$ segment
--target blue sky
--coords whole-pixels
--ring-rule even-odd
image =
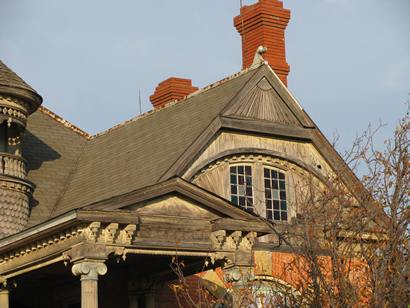
[[[138,114],[138,89],[142,90],[143,112],[151,108],[149,97],[158,83],[170,76],[191,78],[194,85],[201,87],[239,71],[241,67],[240,37],[233,26],[232,18],[239,13],[239,0],[178,0],[174,1],[92,0],[53,1],[49,0],[0,0],[0,58],[40,93],[44,99],[44,105],[89,133],[99,132]],[[340,135],[340,148],[348,147],[357,133],[363,131],[369,123],[377,124],[380,120],[388,124],[381,132],[379,138],[383,139],[389,136],[397,120],[406,110],[405,104],[410,98],[410,0],[284,0],[285,7],[291,9],[292,17],[286,33],[288,62],[291,66],[288,87],[330,140],[336,132]],[[255,2],[243,0],[244,4]]]

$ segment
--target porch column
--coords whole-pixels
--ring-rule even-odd
[[[83,261],[73,265],[72,269],[72,273],[77,276],[81,276],[81,308],[98,308],[98,276],[106,274],[107,270],[106,266],[103,262],[95,261]]]
[[[3,288],[1,289],[0,290],[0,307],[3,308],[9,308],[9,290],[7,288]]]
[[[2,277],[0,277],[0,307],[3,308],[9,308],[9,288],[7,284],[7,280],[6,280]]]

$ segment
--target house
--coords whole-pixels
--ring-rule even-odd
[[[0,68],[0,277],[2,284],[0,295],[0,307],[53,307],[69,308],[80,307],[150,307],[176,306],[167,283],[176,278],[169,267],[172,257],[183,257],[188,274],[203,272],[204,259],[208,259],[220,266],[232,283],[240,283],[240,272],[254,269],[253,259],[260,258],[267,265],[263,274],[274,276],[276,266],[288,257],[289,251],[272,243],[271,232],[264,219],[283,225],[291,224],[298,213],[292,205],[295,183],[308,174],[319,179],[342,168],[345,184],[357,181],[338,154],[287,88],[287,76],[290,70],[285,54],[285,29],[290,18],[290,13],[279,0],[260,0],[255,4],[243,7],[233,23],[242,37],[243,68],[240,72],[201,89],[194,87],[189,79],[173,77],[160,83],[151,97],[153,110],[94,136],[88,134],[41,105],[42,97],[1,61]],[[218,276],[221,270],[211,269],[203,275]]]

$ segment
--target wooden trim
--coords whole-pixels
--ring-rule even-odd
[[[293,127],[261,120],[225,116],[221,118],[221,124],[222,128],[244,131],[261,134],[267,134],[271,136],[276,136],[283,137],[288,139],[307,140],[312,140],[312,131],[315,129],[310,129]]]
[[[124,210],[118,211],[105,211],[107,210],[102,211],[92,210],[81,209],[77,211],[77,220],[85,222],[92,222],[96,221],[104,223],[112,223],[112,222],[124,224],[140,224],[140,217],[133,211]]]
[[[36,270],[52,265],[59,262],[65,261],[65,259],[63,255],[59,254],[59,255],[53,257],[46,261],[44,260],[39,260],[34,264],[29,266],[25,266],[20,269],[16,271],[12,271],[8,274],[2,275],[2,278],[7,279],[17,276]]]
[[[264,222],[259,219],[255,221],[246,221],[237,219],[225,218],[221,218],[212,222],[212,231],[222,230],[237,231],[252,231],[265,234],[272,233],[271,228]]]
[[[70,227],[78,223],[76,219],[77,219],[77,214],[75,211],[71,211],[41,224],[31,227],[21,232],[2,239],[0,242],[0,253],[6,250],[11,250],[15,247],[18,247],[30,243],[34,241],[38,238],[53,234],[57,231],[65,228]]]
[[[123,195],[118,196],[99,202],[87,206],[86,209],[97,210],[113,210],[118,209],[144,201],[157,198],[172,193],[177,193],[196,201],[215,212],[234,218],[255,219],[255,216],[233,205],[228,201],[191,183],[179,178],[173,178],[173,179],[148,187],[143,188]]]
[[[222,128],[239,131],[248,132],[259,134],[263,134],[271,136],[277,136],[283,138],[310,141],[312,137],[312,129],[308,129],[291,127],[266,121],[236,118],[222,116],[224,117],[217,117],[205,131],[200,136],[183,154],[164,175],[162,175],[159,181],[164,181],[176,175],[181,177],[195,159],[197,159],[203,150],[221,129]]]
[[[31,114],[32,113],[41,105],[42,101],[42,97],[37,93],[27,89],[16,87],[11,86],[11,87],[4,85],[0,85],[0,93],[7,94],[21,99],[24,101],[30,101],[31,104],[28,104],[29,108],[28,112]]]
[[[278,94],[302,124],[303,126],[308,128],[312,128],[316,127],[316,126],[309,116],[306,113],[290,92],[286,85],[285,87],[279,78],[274,72],[274,70],[268,65],[264,65],[264,69],[266,73],[265,77],[273,84],[273,88],[277,91]]]
[[[235,148],[237,149],[226,150],[216,154],[212,156],[203,162],[195,168],[185,175],[187,180],[191,181],[194,176],[202,169],[208,165],[213,162],[221,159],[225,157],[233,155],[248,154],[259,154],[272,157],[278,158],[287,161],[296,165],[306,170],[314,175],[321,180],[325,181],[324,176],[310,166],[306,164],[302,161],[293,156],[287,155],[286,156],[279,152],[268,150],[256,148]]]
[[[244,96],[259,83],[262,78],[265,77],[282,100],[287,106],[292,113],[297,119],[303,127],[315,127],[313,122],[311,122],[309,117],[307,117],[304,111],[290,94],[288,90],[273,72],[268,65],[262,65],[257,71],[250,79],[247,84],[243,87],[237,96],[229,103],[225,107],[221,113],[221,115],[226,115],[227,111],[239,100]]]

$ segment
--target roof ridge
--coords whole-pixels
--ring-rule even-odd
[[[47,115],[51,118],[57,122],[70,129],[77,134],[88,140],[92,139],[92,135],[84,131],[55,113],[49,109],[42,105],[43,106],[39,106],[38,110]]]
[[[151,110],[134,117],[96,134],[91,136],[90,139],[94,139],[101,136],[108,134],[115,130],[119,129],[129,124],[161,111],[165,109],[173,106],[177,104],[183,103],[190,98],[198,95],[215,88],[246,73],[250,71],[258,68],[264,64],[249,67],[226,77],[218,81],[212,83],[190,94],[185,96],[178,100],[174,100],[167,103],[161,108]]]

